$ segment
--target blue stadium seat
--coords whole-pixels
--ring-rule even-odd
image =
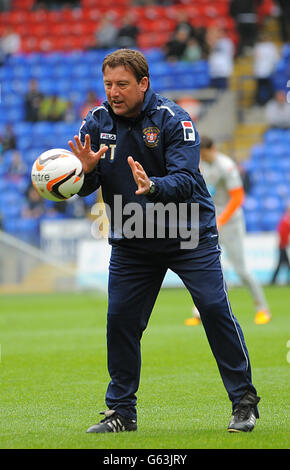
[[[11,68],[6,65],[0,67],[0,80],[3,81],[9,81],[13,80],[14,77],[13,68]]]
[[[46,95],[51,95],[55,93],[56,91],[56,81],[51,78],[42,78],[38,80],[38,86],[40,91]]]
[[[170,68],[170,73],[176,75],[180,75],[193,72],[193,66],[191,63],[187,62],[178,61],[173,63],[168,64]]]
[[[32,131],[32,135],[35,136],[39,137],[46,136],[49,134],[53,133],[54,128],[54,124],[52,122],[44,121],[40,121],[38,122],[33,124]]]
[[[170,90],[174,89],[176,83],[176,79],[171,75],[165,75],[161,77],[160,84],[160,91]],[[158,91],[159,91],[159,89],[155,90]]]
[[[53,132],[51,133],[46,135],[42,135],[41,138],[38,143],[40,145],[42,145],[43,149],[43,151],[54,148],[59,147],[59,139],[56,140],[56,137],[54,133]]]
[[[143,51],[144,54],[151,67],[153,63],[158,62],[164,61],[164,54],[161,48],[151,48]]]
[[[177,76],[174,79],[174,76],[171,76],[171,86],[175,88],[180,90],[185,89],[190,89],[195,88],[196,84],[196,82],[195,77],[191,74],[189,74],[185,73],[185,74]]]
[[[257,210],[249,211],[244,210],[245,221],[246,225],[246,231],[249,232],[257,232],[261,230],[260,215],[261,215],[260,211]]]
[[[12,123],[16,121],[20,121],[24,119],[25,116],[24,107],[19,105],[9,106],[11,105],[2,105],[1,107],[1,111],[4,115],[7,123]]]
[[[266,131],[264,135],[264,141],[267,145],[271,144],[275,144],[281,142],[281,137],[283,137],[283,131],[282,131],[279,129],[270,129]]]
[[[40,64],[34,65],[31,67],[31,74],[34,79],[35,77],[37,81],[41,80],[50,79],[52,78],[52,72],[53,68],[49,65],[45,63],[44,64]],[[54,68],[57,69],[57,67]]]
[[[21,217],[22,210],[23,204],[23,200],[21,203],[16,205],[12,204],[5,206],[1,206],[1,208],[0,210],[2,214],[2,216],[6,218],[11,217],[15,218],[17,217]]]
[[[57,95],[67,99],[69,99],[71,94],[71,79],[69,78],[58,78],[55,83],[54,86],[54,90]]]
[[[3,152],[3,154],[1,156],[1,165],[7,166],[6,167],[12,163],[13,157],[15,151],[14,149],[10,149]]]
[[[150,75],[155,78],[156,77],[162,77],[170,75],[172,70],[169,64],[165,62],[159,62],[151,65]]]
[[[66,131],[68,135],[73,135],[78,134],[80,126],[80,120],[78,120],[75,122],[66,123],[66,127],[67,131]]]
[[[276,144],[274,145],[272,144],[267,147],[266,154],[275,162],[286,154],[288,155],[288,150],[285,144],[281,139],[283,137],[280,137],[280,144]]]
[[[32,123],[28,122],[20,121],[21,122],[17,122],[13,123],[13,129],[17,137],[28,135],[32,132]]]
[[[96,92],[97,96],[101,99],[106,99],[105,94],[104,85],[102,79],[98,79],[100,80],[96,80],[92,81],[90,85],[90,89]]]
[[[20,54],[22,53],[18,54],[14,54],[8,57],[6,64],[10,67],[16,64],[16,65],[26,63],[27,57],[27,55],[25,54]]]
[[[50,52],[50,53],[43,55],[44,61],[45,64],[51,66],[51,67],[56,66],[65,62],[66,60],[66,55],[60,52]]]
[[[81,61],[91,66],[101,66],[102,63],[107,51],[103,50],[91,50],[84,53],[83,53],[81,57]],[[79,56],[69,54],[68,57],[69,58],[68,62],[72,65],[75,63],[79,63],[80,59],[79,60]]]
[[[23,152],[27,151],[32,146],[33,142],[33,140],[31,134],[27,134],[25,135],[19,136],[17,140],[17,149]]]
[[[277,165],[276,164],[276,169],[274,166],[273,168],[275,169],[265,171],[264,176],[266,184],[275,185],[279,183],[284,180],[283,176],[284,176],[282,172],[277,169]]]
[[[27,92],[28,88],[28,83],[30,83],[26,80],[18,79],[13,79],[12,82],[9,83],[9,85],[8,89],[9,89],[13,92],[18,93],[23,95]]]
[[[290,160],[289,156],[285,156],[285,158],[282,158],[279,163],[279,166],[281,170],[284,174],[285,176],[285,172],[290,171]]]
[[[7,169],[3,164],[2,162],[0,165],[0,178],[1,180],[5,177],[7,172]]]
[[[286,59],[289,58],[290,58],[290,44],[286,44],[286,43],[282,45],[281,52],[282,57]]]
[[[261,204],[260,203],[260,198],[254,195],[246,195],[243,205],[244,210],[248,212],[256,211],[259,209],[260,209]]]
[[[53,133],[56,135],[62,135],[70,132],[70,124],[69,124],[65,122],[55,122],[53,126]]]
[[[18,225],[19,217],[10,217],[9,215],[5,216],[2,215],[2,225],[4,230],[12,235],[17,235],[18,233]]]
[[[0,190],[1,196],[2,198],[2,194],[10,190],[8,189],[11,188],[11,182],[6,178],[5,177],[3,173],[3,176],[0,172],[1,179],[0,177]],[[2,163],[0,167],[1,169],[2,165]],[[1,203],[0,205],[1,207]]]
[[[251,186],[249,195],[254,196],[252,197],[262,198],[266,197],[268,193],[268,189],[263,180],[262,182],[256,183],[252,183],[252,186]]]
[[[97,74],[97,67],[92,68],[91,64],[81,63],[81,64],[77,64],[72,66],[69,66],[70,71],[68,76],[74,77],[76,79],[89,78],[94,71],[96,76]]]
[[[284,208],[284,203],[282,198],[277,195],[272,193],[272,194],[262,199],[261,204],[262,210],[266,213],[267,211],[272,212],[274,211],[283,212]]]
[[[0,77],[1,83],[1,92],[2,94],[11,93],[15,93],[15,90],[14,90],[12,81],[2,81]],[[1,112],[0,115],[1,117]]]
[[[255,185],[260,184],[264,184],[264,172],[262,171],[260,166],[255,166],[257,167],[253,167],[249,173],[250,179],[252,184]]]
[[[68,64],[72,66],[73,65],[78,65],[84,63],[86,63],[88,59],[89,52],[85,51],[73,50],[71,52],[64,54],[63,55],[63,62]],[[96,51],[97,55],[100,55],[100,51]]]
[[[284,182],[280,182],[276,184],[274,188],[275,194],[282,198],[284,200],[290,199],[290,186],[286,181]]]
[[[194,73],[200,72],[201,73],[208,74],[209,72],[209,66],[208,61],[204,60],[198,60],[200,61],[196,61],[192,66],[192,69]]]
[[[288,130],[286,130],[284,134],[284,144],[288,147],[290,144],[290,131]]]
[[[18,220],[17,225],[17,236],[23,241],[37,245],[39,244],[39,236],[40,220],[38,219],[23,218]]]
[[[25,63],[30,66],[35,65],[39,65],[43,63],[45,55],[42,53],[38,53],[34,52],[34,53],[27,54],[25,58]]]
[[[83,97],[83,101],[85,100],[87,92],[91,90],[92,88],[92,81],[90,76],[88,76],[81,79],[76,79],[71,82],[71,89],[72,93],[76,91],[81,93]]]
[[[22,154],[23,159],[28,166],[29,166],[29,170],[30,170],[34,162],[39,155],[45,151],[45,150],[44,146],[40,147],[36,147],[32,148],[31,147],[24,152]]]
[[[31,183],[31,179],[30,175],[31,169],[29,166],[27,169],[27,174],[18,178],[19,179],[14,179],[13,184],[16,190],[23,195],[24,195],[27,189]]]
[[[61,64],[60,64],[55,67],[53,67],[49,66],[50,72],[49,77],[60,79],[67,79],[71,77],[72,73],[72,69],[71,65],[65,62]]]
[[[266,148],[264,144],[260,144],[253,146],[251,150],[251,159],[254,160],[259,160],[263,158],[264,157]]]
[[[23,107],[23,96],[19,94],[13,93],[4,93],[2,99],[2,105],[7,107],[11,107],[12,108],[17,106],[18,107],[22,109]]]
[[[244,170],[245,171],[251,173],[252,171],[259,170],[259,161],[255,159],[249,159],[242,162],[241,161],[241,166]]]
[[[12,187],[13,191],[6,191],[5,193],[1,194],[0,203],[0,209],[3,214],[3,212],[7,213],[7,211],[10,211],[12,207],[21,207],[24,201],[23,196],[20,192],[14,190],[16,189]]]
[[[28,80],[32,77],[32,73],[31,68],[28,64],[18,64],[20,65],[15,65],[12,70],[13,70],[13,78],[18,79],[24,80]]]
[[[204,88],[210,86],[210,78],[208,74],[198,74],[195,78],[195,88]]]
[[[280,210],[272,210],[266,211],[261,214],[263,214],[261,218],[261,229],[264,231],[275,231],[279,222],[281,219],[283,212],[283,208]]]

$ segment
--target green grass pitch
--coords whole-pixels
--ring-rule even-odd
[[[0,394],[1,421],[0,434],[0,449],[287,449],[290,441],[289,422],[290,323],[290,293],[288,287],[267,287],[266,292],[273,315],[272,322],[262,326],[255,325],[252,301],[247,290],[240,288],[230,289],[230,297],[234,313],[242,326],[251,358],[254,383],[261,397],[260,418],[253,433],[231,434],[226,431],[231,412],[231,406],[221,380],[202,327],[185,327],[184,320],[191,312],[191,302],[188,292],[182,289],[161,291],[142,341],[142,372],[138,398],[138,431],[134,433],[106,434],[102,435],[86,434],[86,428],[100,420],[98,412],[105,409],[104,396],[109,378],[106,367],[106,299],[90,293],[38,295],[1,295],[0,302],[1,359],[0,366],[1,381]]]

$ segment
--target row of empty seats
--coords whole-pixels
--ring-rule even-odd
[[[282,215],[290,201],[290,160],[289,156],[290,138],[290,130],[276,129],[269,129],[265,134],[262,143],[253,147],[250,158],[243,165],[250,178],[251,186],[244,203],[244,210],[246,221],[247,232],[268,231],[275,231]]]

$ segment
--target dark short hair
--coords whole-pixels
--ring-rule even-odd
[[[149,78],[150,80],[149,68],[148,63],[145,57],[140,51],[128,49],[119,49],[107,55],[103,61],[102,70],[103,74],[106,67],[114,68],[118,66],[123,66],[126,68],[130,68],[134,74],[138,83],[139,83],[143,77],[148,77],[148,89],[150,85]]]
[[[214,145],[214,140],[211,138],[207,136],[202,136],[200,137],[201,143],[201,148],[208,149],[212,148]]]

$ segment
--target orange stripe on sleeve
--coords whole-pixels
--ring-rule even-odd
[[[220,227],[228,222],[235,212],[242,204],[244,200],[244,191],[243,187],[239,187],[228,191],[230,195],[230,199],[224,210],[217,219],[218,228],[219,227]]]

